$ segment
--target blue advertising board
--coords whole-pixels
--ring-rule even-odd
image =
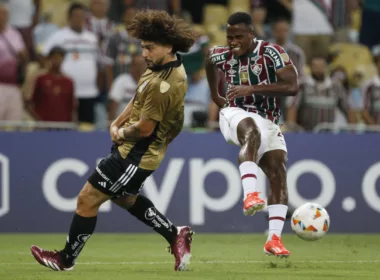
[[[76,206],[76,196],[99,161],[110,152],[111,145],[109,134],[102,132],[81,133],[77,132],[13,132],[0,134],[0,232],[67,232]],[[266,213],[260,213],[252,217],[244,217],[242,210],[242,189],[237,161],[238,147],[226,143],[220,133],[188,133],[184,132],[170,145],[167,155],[159,169],[146,181],[143,191],[174,224],[181,225],[190,224],[199,232],[264,232],[267,228]],[[380,135],[374,134],[363,135],[297,134],[285,134],[289,153],[288,172],[289,205],[296,207],[307,201],[315,201],[326,207],[331,217],[331,232],[380,232],[380,224],[375,222],[380,218],[380,152],[378,146]],[[97,227],[97,232],[147,232],[152,231],[110,201],[101,207]],[[266,196],[268,185],[264,175],[260,172],[258,180],[258,189]],[[291,230],[289,223],[285,231]]]

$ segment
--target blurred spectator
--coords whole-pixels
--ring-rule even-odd
[[[10,24],[18,30],[21,34],[25,43],[28,53],[30,58],[34,60],[35,58],[34,42],[33,37],[33,28],[39,21],[40,14],[41,0],[8,0],[9,4],[9,8],[10,14],[9,16]]]
[[[33,94],[27,102],[27,107],[31,115],[35,120],[40,121],[65,122],[72,122],[74,119],[75,106],[74,87],[72,78],[62,75],[61,68],[65,53],[64,49],[57,47],[51,49],[48,59],[50,63],[50,65],[48,72],[39,76],[36,81]]]
[[[55,33],[49,38],[44,46],[43,51],[44,55],[48,55],[51,49],[56,46],[60,46],[64,48],[66,52],[62,67],[63,72],[74,80],[75,95],[78,100],[78,121],[80,122],[93,124],[95,119],[94,112],[95,100],[98,95],[97,80],[97,64],[99,60],[99,51],[98,42],[95,34],[88,31],[84,28],[85,18],[85,6],[75,3],[70,6],[68,13],[68,26],[61,29]]]
[[[202,126],[206,126],[208,108],[210,101],[210,95],[209,88],[204,70],[204,61],[209,49],[209,39],[202,30],[193,26],[198,34],[197,39],[187,53],[179,53],[182,57],[188,80],[188,88],[185,100],[185,116],[184,125],[189,127],[194,120],[194,115],[197,115],[198,119],[202,119]],[[190,24],[192,24],[192,19],[190,14],[186,13],[182,13],[182,17]]]
[[[272,34],[273,36],[273,42],[283,47],[286,51],[293,62],[298,72],[300,83],[304,79],[305,75],[304,71],[306,64],[305,55],[302,49],[293,43],[289,40],[290,34],[290,23],[285,19],[277,19],[273,24]],[[287,100],[294,98],[292,97],[284,97],[280,99],[280,107],[283,114],[281,118],[286,119],[287,110],[285,108]]]
[[[108,41],[115,31],[115,23],[107,17],[109,6],[109,0],[90,0],[89,9],[90,13],[87,18],[86,24],[86,28],[97,36],[100,49],[102,50],[105,55],[106,48]]]
[[[369,125],[375,124],[380,125],[380,45],[378,45],[373,48],[372,52],[374,60],[375,65],[377,69],[377,75],[371,79],[370,79],[363,83],[361,90],[362,98],[361,108],[362,112],[362,117],[365,123]]]
[[[298,72],[299,79],[302,79],[305,75],[304,71],[306,64],[306,60],[304,51],[298,46],[290,41],[290,23],[285,19],[279,19],[274,22],[272,32],[273,38],[274,43],[279,45],[283,47],[289,55],[290,58],[293,62]]]
[[[0,4],[0,84],[0,120],[22,120],[22,112],[23,108],[22,95],[18,85],[20,75],[23,76],[22,72],[24,72],[23,66],[27,60],[27,55],[22,37],[19,32],[8,24],[8,9],[4,4]]]
[[[267,9],[267,13],[266,22],[271,23],[276,21],[279,19],[285,19],[290,22],[291,22],[292,18],[293,2],[293,0],[265,0],[265,5]],[[251,3],[255,1],[258,1],[256,0],[251,0]]]
[[[311,131],[320,123],[328,123],[333,124],[336,120],[336,110],[338,107],[350,123],[356,122],[356,118],[354,112],[350,109],[346,92],[340,84],[331,80],[327,74],[327,64],[325,59],[321,57],[314,57],[311,61],[311,75],[304,80],[300,87],[300,91],[293,101],[287,115],[287,121],[291,123],[298,123],[306,130]]]
[[[140,78],[146,69],[146,65],[145,61],[143,57],[139,55],[134,55],[132,58],[129,73],[124,73],[119,75],[114,81],[112,85],[109,97],[111,101],[110,103],[109,116],[109,120],[114,120],[122,112],[129,102],[135,96],[138,83]]]
[[[362,22],[360,32],[360,37],[359,39],[360,43],[366,45],[370,50],[374,46],[380,43],[380,34],[377,28],[380,26],[380,0],[364,0],[363,6],[362,17]]]
[[[266,14],[267,16],[267,11],[264,0],[254,0],[256,1],[252,1],[251,10],[252,20],[252,24],[254,29],[255,35],[256,38],[260,40],[266,40],[270,39],[271,31],[269,26],[265,24]]]
[[[44,13],[41,15],[41,19],[40,21],[35,27],[33,31],[35,48],[36,48],[38,53],[39,49],[52,34],[56,32],[59,28],[56,24],[52,22],[52,15],[49,13]]]
[[[329,45],[333,33],[333,29],[329,20],[331,8],[330,2],[326,0],[294,0],[293,7],[293,32],[295,36],[295,43],[304,50],[308,64],[311,58],[317,56],[327,57]]]
[[[107,82],[108,88],[110,88],[114,79],[122,73],[128,73],[131,61],[132,56],[137,54],[141,54],[141,47],[139,41],[131,37],[129,37],[127,32],[126,27],[130,24],[136,13],[136,10],[133,8],[129,8],[124,11],[123,19],[125,28],[119,32],[115,33],[110,39],[107,48],[106,54],[109,59],[111,63],[107,66]]]
[[[345,42],[349,41],[353,39],[355,40],[351,33],[351,26],[353,11],[360,9],[360,5],[359,4],[360,0],[335,0],[331,2],[331,22],[334,29],[334,35],[333,42]]]
[[[90,0],[89,5],[89,14],[86,23],[86,28],[91,32],[96,34],[101,52],[101,58],[98,65],[98,87],[100,93],[96,101],[95,110],[95,118],[97,127],[104,127],[108,126],[107,118],[108,116],[106,107],[108,96],[107,96],[110,89],[110,85],[107,80],[107,67],[113,63],[106,55],[106,51],[109,40],[115,31],[115,23],[107,17],[110,3],[110,0]]]
[[[358,43],[359,41],[359,37],[362,19],[362,0],[351,0],[349,1],[350,5],[350,17],[349,23],[350,21],[349,36],[349,40],[354,43]]]

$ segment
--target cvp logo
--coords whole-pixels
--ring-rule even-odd
[[[0,218],[8,213],[10,209],[10,183],[9,176],[10,178],[9,162],[9,158],[2,154],[0,154],[0,163],[1,167],[0,172]]]
[[[145,217],[147,220],[151,220],[155,218],[156,216],[156,209],[154,207],[150,207],[150,209],[149,207],[145,213]]]

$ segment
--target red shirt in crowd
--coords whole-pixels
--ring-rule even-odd
[[[32,100],[34,104],[34,110],[41,121],[66,122],[72,122],[73,112],[75,108],[75,104],[74,87],[72,79],[63,75],[58,75],[50,73],[45,73],[47,74],[40,75],[37,79]]]

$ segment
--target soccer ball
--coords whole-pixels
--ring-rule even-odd
[[[303,240],[312,241],[320,239],[327,233],[330,226],[330,218],[328,213],[321,205],[314,203],[306,203],[296,209],[293,214],[291,220],[291,226],[293,231]]]

